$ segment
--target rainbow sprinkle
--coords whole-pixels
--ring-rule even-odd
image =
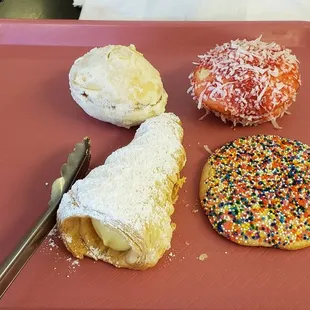
[[[208,162],[213,169],[212,176],[205,181],[206,191],[205,196],[201,202],[204,209],[213,227],[217,232],[233,242],[244,245],[253,245],[289,249],[295,249],[307,246],[305,242],[310,240],[310,212],[309,208],[310,194],[310,147],[298,141],[271,135],[258,135],[247,137],[243,137],[226,144],[212,154]]]

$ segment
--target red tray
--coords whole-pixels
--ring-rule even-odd
[[[180,195],[173,218],[178,226],[173,238],[172,248],[154,268],[141,272],[117,269],[107,264],[86,259],[75,265],[57,237],[49,237],[32,258],[0,302],[0,309],[171,309],[196,308],[213,309],[310,309],[310,295],[307,291],[308,286],[310,249],[293,252],[271,249],[242,247],[228,241],[213,231],[205,215],[200,211],[198,203],[198,189],[201,170],[209,154],[203,148],[204,143],[213,149],[234,138],[244,135],[259,133],[280,134],[310,144],[309,126],[310,48],[310,24],[302,22],[252,23],[152,23],[92,22],[12,21],[0,21],[0,131],[4,135],[0,158],[1,180],[0,195],[0,260],[4,259],[20,238],[44,210],[49,199],[51,182],[59,175],[60,168],[75,144],[88,134],[92,140],[92,167],[102,163],[108,154],[117,148],[128,143],[134,135],[134,130],[128,130],[94,120],[86,115],[72,100],[68,88],[68,71],[74,60],[92,47],[110,44],[134,44],[161,72],[169,97],[168,111],[174,111],[183,121],[188,162],[184,172],[188,179]],[[278,121],[284,130],[275,130],[270,123],[254,128],[239,128],[233,130],[215,117],[209,115],[203,122],[197,119],[204,113],[197,111],[195,104],[186,92],[189,85],[188,76],[193,67],[191,63],[197,56],[215,45],[237,38],[253,39],[262,34],[265,41],[273,40],[290,47],[300,60],[303,85],[300,90],[297,101],[290,110],[292,114]],[[203,262],[196,258],[205,252],[209,257]]]

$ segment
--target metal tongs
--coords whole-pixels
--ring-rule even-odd
[[[23,237],[18,245],[0,266],[0,299],[15,279],[36,250],[56,224],[56,216],[57,210],[63,195],[68,191],[76,180],[84,177],[88,170],[91,157],[90,146],[90,140],[87,136],[82,142],[76,144],[74,150],[69,155],[66,163],[61,168],[60,177],[54,181],[52,185],[51,196],[47,210],[41,217],[30,231]]]

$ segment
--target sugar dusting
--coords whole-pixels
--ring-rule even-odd
[[[173,209],[173,203],[167,203],[167,178],[178,174],[185,164],[186,159],[180,154],[184,154],[182,143],[183,130],[178,117],[172,113],[165,113],[145,121],[138,129],[133,140],[127,145],[113,152],[106,160],[104,164],[92,170],[84,180],[79,180],[74,184],[69,192],[64,195],[58,210],[57,219],[59,223],[71,216],[88,216],[111,226],[116,229],[128,226],[133,235],[138,235],[142,243],[146,235],[148,226],[161,227],[160,242],[156,240],[148,245],[148,256],[144,259],[157,260],[158,247],[164,250],[169,249],[172,235],[172,231],[170,214]],[[101,259],[105,258],[95,249],[89,249],[89,256]]]
[[[62,248],[61,238],[56,226],[50,231],[47,237],[39,251],[45,255],[54,255],[54,264],[50,267],[60,276],[64,276],[68,278],[75,273],[80,265],[80,261],[71,257],[69,253]],[[64,273],[64,267],[63,269],[64,261],[66,264],[66,270]]]
[[[175,254],[172,252],[170,252],[169,255],[169,257],[175,257]]]

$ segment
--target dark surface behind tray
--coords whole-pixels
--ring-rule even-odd
[[[78,19],[80,15],[80,9],[72,6],[73,0],[4,0],[0,1],[0,18],[20,18],[43,19]]]

